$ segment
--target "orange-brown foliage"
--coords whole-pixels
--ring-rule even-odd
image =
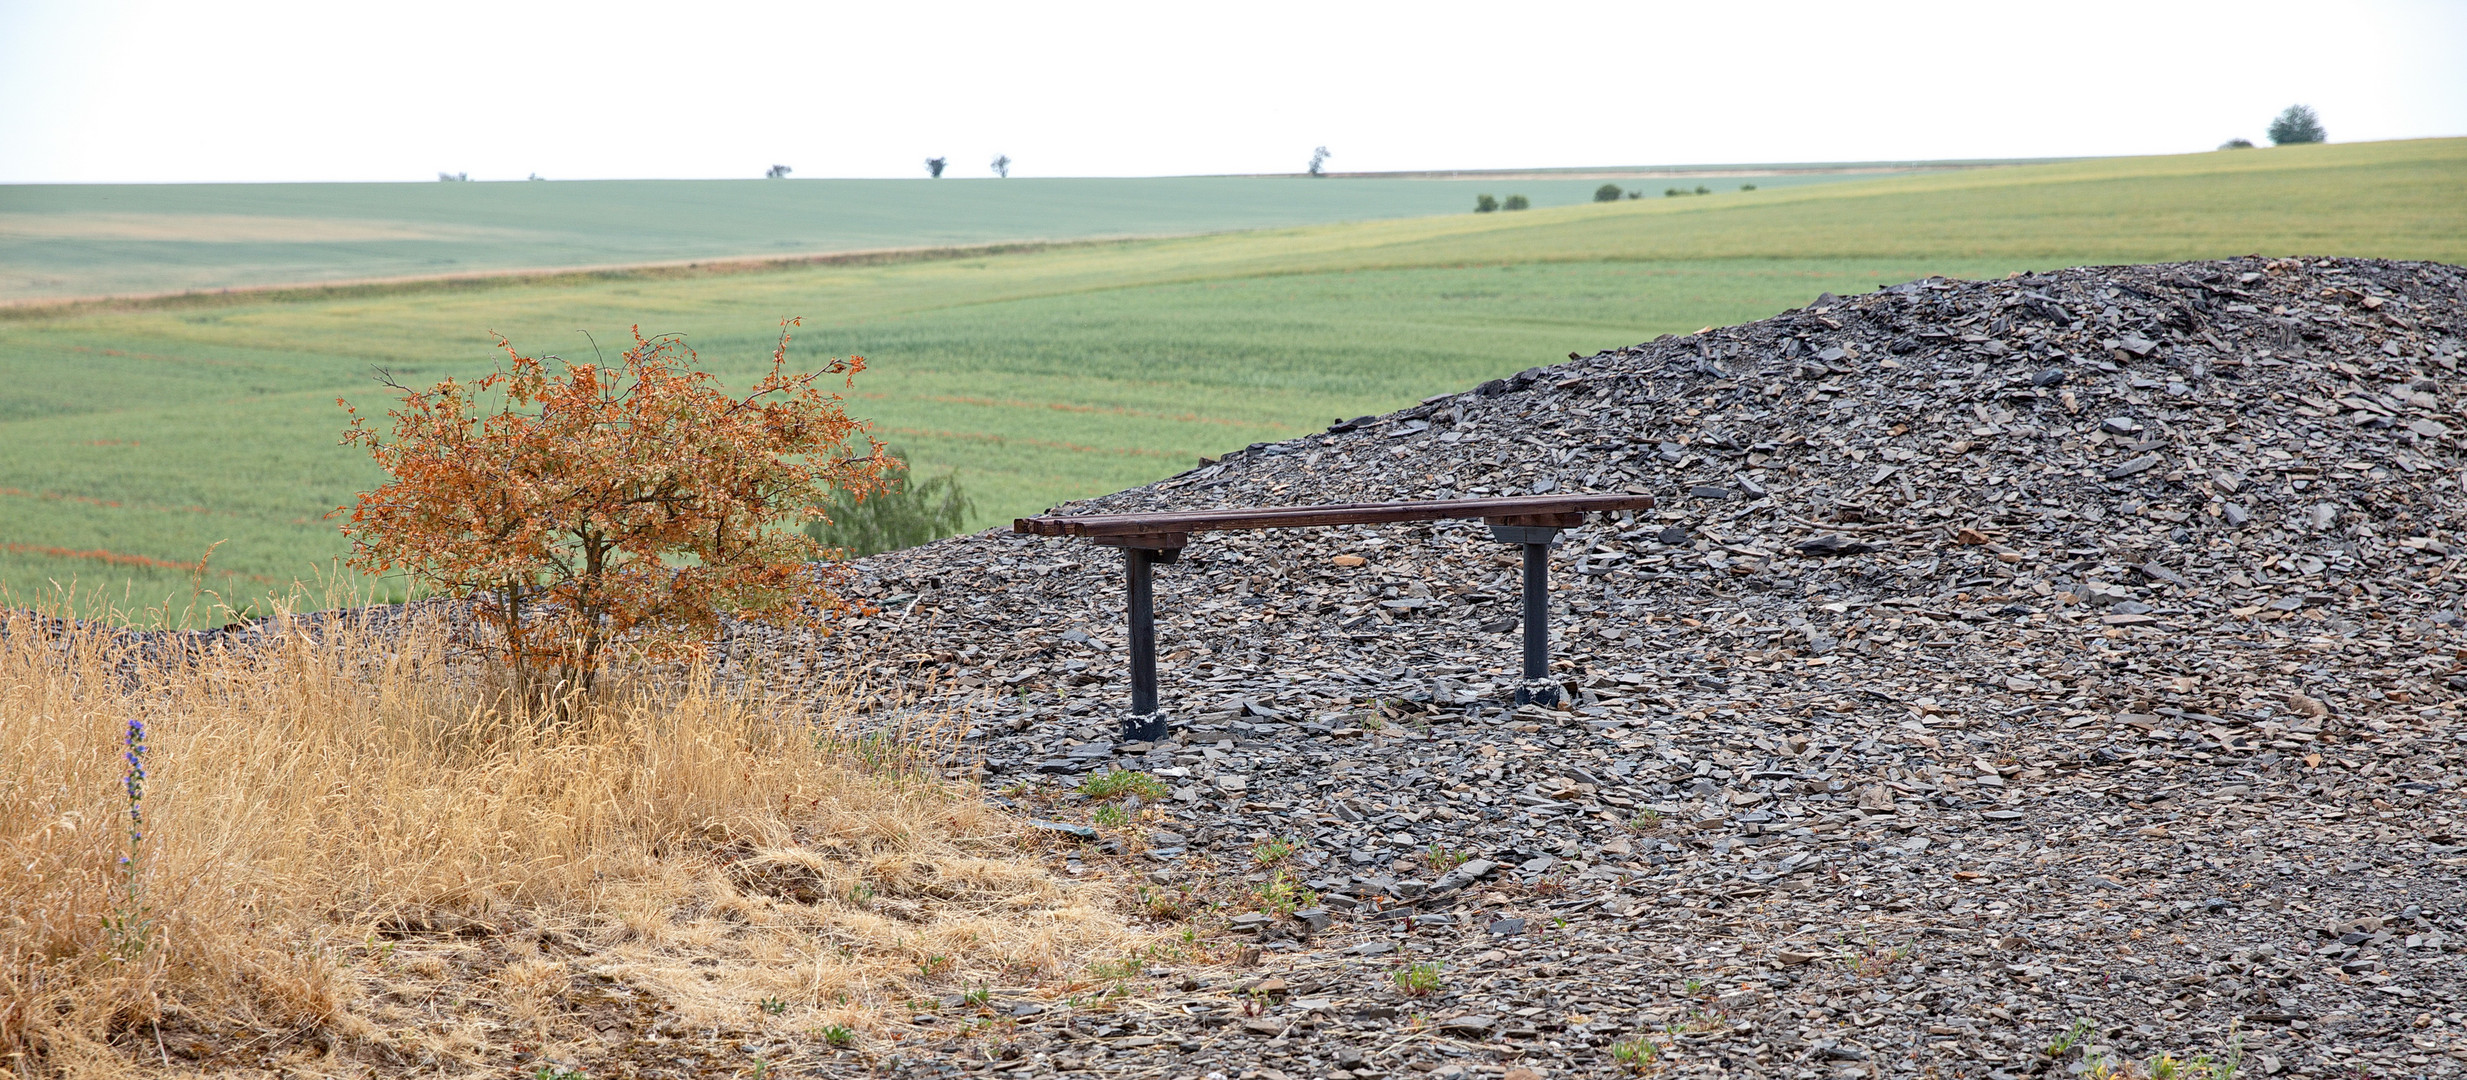
[[[863,358],[836,359],[817,372],[793,372],[787,367],[788,319],[766,375],[740,397],[723,391],[679,338],[640,335],[616,366],[525,356],[501,337],[508,359],[497,371],[469,385],[449,379],[424,392],[403,386],[388,440],[354,409],[345,442],[365,446],[392,478],[348,509],[353,565],[372,573],[401,569],[446,593],[476,598],[528,693],[556,688],[534,684],[534,674],[550,674],[567,689],[589,688],[604,649],[619,641],[651,653],[687,651],[709,637],[722,610],[744,618],[811,625],[844,607],[832,591],[833,569],[812,565],[824,552],[793,526],[818,515],[832,488],[867,494],[880,489],[888,455],[819,380],[840,375],[851,389]],[[496,395],[503,405],[485,414],[483,399]]]

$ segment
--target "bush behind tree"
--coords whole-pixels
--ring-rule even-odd
[[[1499,202],[1495,197],[1489,194],[1479,194],[1476,201],[1475,212],[1480,213],[1496,212],[1499,208]]]
[[[2298,104],[2290,106],[2275,118],[2268,127],[2266,135],[2274,145],[2284,145],[2326,142],[2326,132],[2314,110],[2309,105]]]
[[[865,361],[852,356],[807,373],[787,368],[790,320],[784,320],[769,372],[740,397],[720,389],[679,337],[640,335],[616,365],[581,364],[524,355],[499,337],[507,357],[494,372],[468,385],[450,378],[425,391],[384,380],[401,395],[387,439],[353,408],[344,443],[366,447],[390,479],[349,508],[350,565],[373,574],[402,570],[437,593],[472,598],[525,708],[590,689],[612,644],[647,655],[691,655],[715,632],[721,612],[774,624],[816,626],[846,607],[832,591],[837,568],[811,568],[823,551],[792,524],[813,518],[835,492],[879,492],[888,455],[819,380],[837,374],[851,387]]]
[[[834,492],[822,518],[805,524],[805,533],[820,545],[854,559],[917,546],[963,532],[974,504],[965,496],[954,473],[920,481],[913,478],[910,463],[897,449],[886,450],[887,464],[882,473],[883,489],[865,497],[844,490]]]
[[[1518,194],[1510,194],[1500,204],[1502,210],[1511,211],[1525,210],[1531,205],[1525,196]]]

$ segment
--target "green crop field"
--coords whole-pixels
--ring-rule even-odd
[[[1505,178],[1449,179],[1206,177],[1144,179],[745,180],[354,184],[160,185],[0,185],[0,302],[501,271],[995,244],[1023,241],[1178,235],[1441,214],[1472,209],[1477,193],[1525,194],[1537,208],[1590,202],[1603,180],[1543,174]],[[1788,166],[1784,174],[1671,179],[1641,174],[1618,182],[1657,197],[1669,186],[1772,189],[1835,182],[1922,163]]]
[[[2062,265],[2296,253],[2467,260],[2467,140],[2426,140],[2091,161],[1481,215],[1464,214],[1170,239],[1061,245],[1012,253],[725,274],[677,269],[162,302],[0,315],[0,582],[21,597],[75,579],[95,606],[185,603],[196,559],[221,540],[201,585],[237,604],[327,572],[342,546],[325,514],[376,479],[366,461],[338,446],[338,395],[383,406],[368,371],[381,366],[406,383],[481,372],[493,363],[488,332],[568,357],[618,347],[628,325],[686,334],[715,371],[740,376],[765,357],[777,318],[803,315],[797,355],[861,353],[871,361],[850,406],[931,474],[954,469],[978,504],[979,525],[1169,475],[1230,447],[1285,437],[1577,353],[1763,316],[1812,298],[1932,274],[1983,276]]]

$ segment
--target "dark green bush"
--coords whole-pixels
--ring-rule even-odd
[[[1757,190],[1757,185],[1750,183],[1744,183],[1740,185],[1739,191],[1748,192]]]
[[[1594,201],[1599,202],[1619,201],[1623,196],[1623,192],[1620,186],[1616,184],[1604,184],[1598,188],[1594,194]]]
[[[2254,148],[2254,144],[2250,140],[2239,137],[2231,139],[2220,145],[2219,150],[2246,149]]]
[[[1513,211],[1527,209],[1530,204],[1525,196],[1513,194],[1508,196],[1500,205],[1503,210]]]
[[[828,521],[809,522],[804,528],[808,535],[826,547],[844,549],[851,559],[912,547],[961,532],[974,505],[965,497],[954,474],[920,481],[913,479],[906,457],[893,450],[894,466],[884,472],[890,487],[859,502],[844,491],[835,491],[827,509]]]
[[[1493,212],[1499,209],[1499,202],[1494,196],[1487,194],[1479,194],[1477,198],[1475,213],[1486,213]]]
[[[1710,194],[1710,189],[1701,184],[1694,187],[1694,194],[1699,195],[1703,195]]]
[[[2290,106],[2271,122],[2266,133],[2273,144],[2284,145],[2307,143],[2320,143],[2326,141],[2326,133],[2316,113],[2309,106],[2299,104]]]

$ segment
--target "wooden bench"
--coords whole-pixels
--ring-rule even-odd
[[[1125,550],[1132,706],[1121,736],[1126,741],[1160,741],[1168,735],[1168,722],[1159,705],[1155,661],[1151,567],[1174,562],[1195,533],[1481,518],[1497,541],[1523,546],[1523,670],[1513,703],[1556,704],[1560,691],[1548,674],[1547,552],[1560,530],[1583,524],[1584,514],[1652,509],[1656,503],[1647,495],[1574,495],[1254,508],[1132,514],[1044,515],[1014,520],[1013,532],[1047,536],[1074,536]]]

